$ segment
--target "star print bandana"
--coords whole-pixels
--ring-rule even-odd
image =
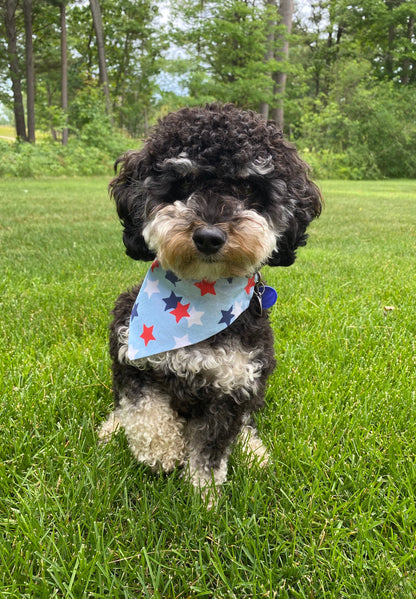
[[[248,277],[221,278],[215,281],[201,280],[181,280],[173,272],[164,270],[156,259],[147,273],[133,307],[130,319],[128,357],[133,360],[195,344],[214,335],[227,327],[237,319],[240,314],[248,308],[257,281],[256,276]]]

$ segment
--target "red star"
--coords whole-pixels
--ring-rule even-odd
[[[254,276],[250,278],[249,277],[247,285],[245,288],[246,293],[249,294],[251,289],[251,288],[255,286],[255,276]]]
[[[184,305],[179,302],[174,310],[170,311],[170,314],[174,315],[177,323],[184,317],[188,317],[191,315],[188,313],[188,309],[190,305],[190,303]]]
[[[159,263],[157,259],[155,259],[152,264],[151,267],[151,271],[153,272],[155,268],[158,268],[159,267]]]
[[[143,325],[143,331],[141,335],[140,336],[144,341],[146,348],[149,341],[154,340],[156,339],[153,335],[153,330],[154,326],[147,327],[146,325]]]
[[[216,295],[216,293],[214,287],[216,283],[216,281],[211,282],[206,280],[207,279],[203,279],[203,280],[199,282],[194,284],[195,286],[199,288],[201,292],[201,296],[205,296],[203,295],[208,294]]]

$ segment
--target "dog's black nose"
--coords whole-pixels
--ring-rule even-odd
[[[211,255],[217,253],[223,246],[226,240],[226,233],[215,227],[203,227],[194,231],[193,238],[195,245],[200,252],[207,255]]]

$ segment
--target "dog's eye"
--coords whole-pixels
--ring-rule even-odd
[[[186,179],[181,179],[173,182],[169,192],[169,196],[168,200],[172,203],[176,201],[183,201],[187,199],[192,192],[191,187],[191,182]]]
[[[249,198],[253,196],[254,195],[256,191],[256,187],[251,182],[245,181],[242,185],[240,190],[240,194],[242,192],[245,198]]]
[[[260,213],[267,211],[267,205],[269,201],[269,195],[266,188],[257,184],[253,182],[250,182],[246,193],[246,204],[248,208],[255,210]]]
[[[255,203],[259,202],[260,192],[258,187],[253,182],[249,181],[243,181],[238,187],[238,191],[235,195],[239,200],[244,202],[244,204],[251,207]]]

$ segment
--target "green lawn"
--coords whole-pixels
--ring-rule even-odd
[[[265,269],[266,276],[280,294],[272,315],[279,366],[270,381],[266,410],[258,417],[261,433],[272,454],[273,462],[266,470],[249,470],[239,450],[231,458],[229,477],[216,509],[209,511],[178,475],[154,475],[134,461],[121,434],[106,447],[98,446],[96,430],[111,409],[111,382],[107,344],[108,314],[118,293],[138,280],[146,267],[125,257],[115,210],[107,196],[107,179],[0,180],[1,349],[0,458],[0,598],[94,597],[207,598],[416,598],[416,345],[416,181],[323,182],[326,207],[320,220],[311,227],[310,242],[290,269]]]

